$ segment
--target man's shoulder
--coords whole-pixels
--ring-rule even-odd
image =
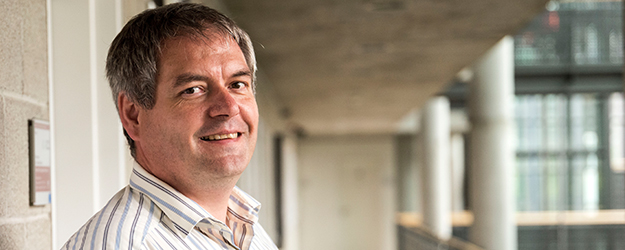
[[[145,237],[158,223],[161,211],[147,196],[127,186],[110,199],[108,203],[98,212],[87,221],[65,244],[62,249],[90,249],[103,247],[115,249],[140,249]]]
[[[259,223],[255,223],[253,226],[254,233],[254,237],[251,244],[250,249],[251,250],[261,249],[266,250],[278,250],[277,246],[275,244],[272,239],[267,233],[264,229]]]

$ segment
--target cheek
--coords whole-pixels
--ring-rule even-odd
[[[253,98],[247,105],[243,105],[243,109],[245,113],[245,118],[250,127],[255,130],[258,126],[259,118],[259,113],[257,105],[255,100]]]
[[[196,115],[192,112],[186,112],[179,111],[175,112],[156,112],[151,115],[146,121],[146,125],[147,129],[151,133],[154,138],[162,138],[166,140],[171,140],[171,137],[176,137],[181,134],[185,134],[185,130],[186,131],[191,129],[189,128],[195,124],[193,117]]]
[[[161,117],[156,117],[161,120],[167,121],[169,129],[179,130],[188,129],[197,126],[202,123],[204,118],[203,115],[207,112],[204,108],[199,105],[195,106],[191,106],[174,110],[165,114]]]
[[[250,123],[250,130],[252,134],[251,142],[250,145],[250,149],[251,153],[253,153],[256,145],[258,134],[258,130],[259,116],[258,109],[255,105],[250,112],[251,112]]]

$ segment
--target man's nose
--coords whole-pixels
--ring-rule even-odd
[[[222,87],[221,88],[215,89],[212,94],[209,98],[209,108],[208,112],[210,117],[231,117],[235,116],[239,114],[239,108],[237,100],[233,96],[230,92],[228,88]]]

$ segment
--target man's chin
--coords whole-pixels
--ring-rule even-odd
[[[203,170],[207,172],[216,177],[229,178],[235,177],[237,178],[243,173],[247,166],[249,162],[245,162],[241,160],[237,160],[229,158],[219,159],[211,160],[209,164],[204,165]]]

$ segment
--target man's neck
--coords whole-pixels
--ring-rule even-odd
[[[214,190],[191,193],[192,192],[181,192],[186,196],[196,202],[209,213],[214,217],[225,224],[226,222],[227,210],[229,202],[230,196],[234,187],[234,184],[232,187],[221,190]]]
[[[211,180],[205,179],[201,181],[194,181],[180,182],[170,176],[161,176],[150,169],[150,162],[141,157],[138,157],[137,161],[143,169],[162,181],[166,183],[190,199],[197,203],[215,218],[221,221],[225,224],[230,195],[231,195],[238,178],[232,178],[217,180]],[[186,178],[191,180],[194,178]]]

